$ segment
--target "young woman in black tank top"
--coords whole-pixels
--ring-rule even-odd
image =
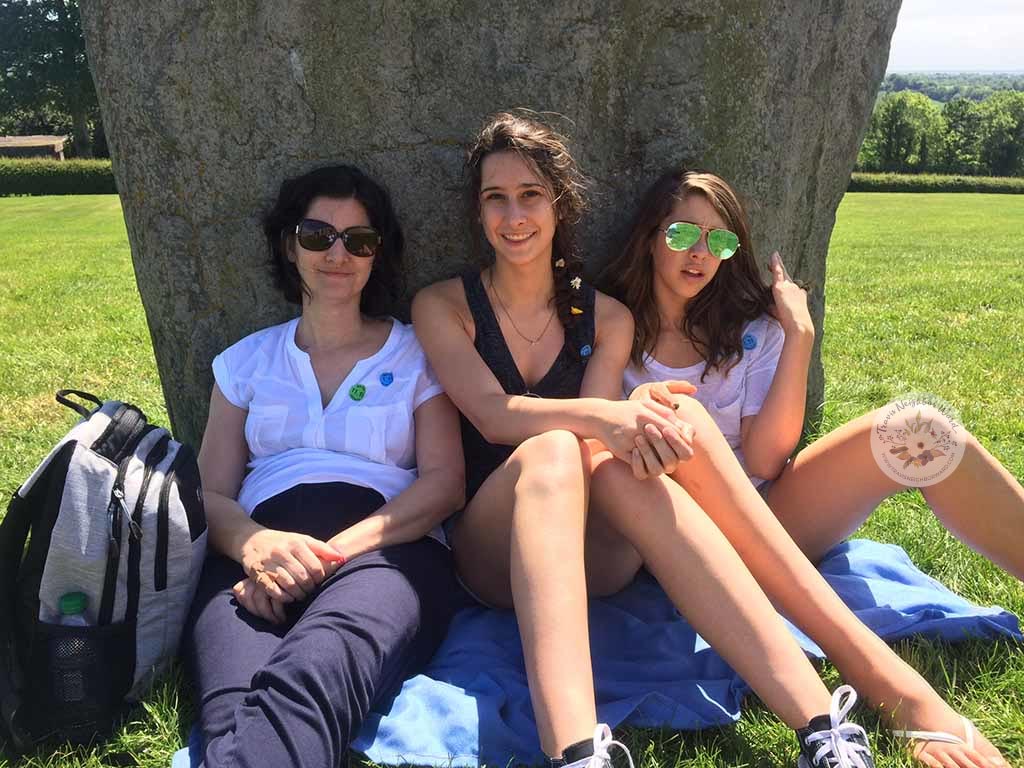
[[[557,763],[599,768],[609,764],[610,730],[597,722],[587,628],[587,595],[612,595],[627,585],[642,565],[653,573],[688,620],[800,736],[807,763],[828,744],[814,765],[832,765],[831,757],[862,757],[871,765],[866,739],[828,736],[829,693],[726,537],[695,503],[680,512],[678,524],[666,530],[635,524],[644,511],[634,508],[631,523],[622,515],[587,512],[592,468],[607,462],[634,469],[639,477],[670,472],[692,456],[693,430],[662,402],[620,400],[622,375],[633,343],[633,318],[621,304],[580,281],[582,263],[572,245],[573,226],[583,210],[582,179],[560,136],[531,117],[506,113],[495,116],[483,129],[468,160],[474,217],[495,252],[491,267],[425,288],[413,302],[413,321],[419,339],[450,398],[461,410],[468,485],[467,505],[451,526],[451,541],[462,582],[484,603],[516,610],[542,749]]]

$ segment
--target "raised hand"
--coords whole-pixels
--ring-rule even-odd
[[[774,305],[770,312],[779,322],[785,332],[795,331],[814,334],[814,328],[808,307],[807,291],[796,284],[789,275],[778,251],[772,253],[770,265],[772,277],[772,289]]]
[[[242,549],[242,565],[246,573],[253,582],[266,590],[269,596],[283,603],[304,599],[333,571],[329,564],[345,562],[344,555],[325,542],[307,535],[264,528],[249,537]]]

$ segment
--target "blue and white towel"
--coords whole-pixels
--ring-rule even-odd
[[[449,766],[506,765],[512,763],[539,764],[543,762],[532,711],[516,622],[513,614],[474,607],[458,613],[442,646],[424,673],[407,681],[395,699],[382,703],[368,719],[352,747],[379,764]],[[608,724],[691,729],[726,725],[739,719],[740,705],[749,688],[678,614],[654,579],[642,573],[629,588],[612,597],[592,601],[589,619],[599,720]],[[966,601],[917,569],[900,547],[856,539],[834,548],[819,566],[826,579],[863,622],[888,641],[919,634],[954,642],[970,637],[1023,639],[1016,616],[997,607],[983,608]],[[789,627],[809,656],[823,657],[822,651],[799,630]],[[174,765],[189,766],[188,754],[182,749]],[[193,759],[198,757],[195,728],[191,742]]]
[[[396,698],[369,717],[353,747],[377,763],[451,766],[504,765],[511,763],[540,764],[544,758],[538,742],[515,619],[510,613],[471,607],[458,614],[444,643],[424,673],[407,681]],[[613,597],[592,601],[589,618],[599,720],[608,724],[693,729],[726,725],[738,719],[740,704],[750,687],[682,620],[653,578],[642,574],[630,587]],[[856,539],[834,548],[819,566],[826,579],[861,620],[889,642],[919,633],[952,642],[970,637],[1023,639],[1015,616],[997,607],[983,608],[966,601],[917,569],[900,547]],[[821,649],[791,625],[792,632],[809,655],[823,657]]]

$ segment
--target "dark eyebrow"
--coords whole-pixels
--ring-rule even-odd
[[[537,188],[545,189],[544,185],[538,182],[525,182],[518,185],[519,188],[532,188],[536,187]],[[503,189],[497,186],[492,186],[481,189],[481,194],[490,191],[499,191]]]

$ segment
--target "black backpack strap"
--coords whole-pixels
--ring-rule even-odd
[[[91,411],[87,408],[79,403],[69,399],[69,395],[74,395],[82,399],[93,403],[98,407],[102,406],[101,400],[94,395],[80,390],[62,389],[56,393],[55,398],[57,402],[75,411],[85,418],[89,418]]]
[[[18,574],[31,524],[30,505],[16,492],[11,498],[6,515],[0,524],[0,618],[0,710],[0,714],[15,749],[24,753],[31,745],[33,740],[29,734],[19,726],[18,716],[21,699],[16,686],[18,658],[14,650],[13,628],[17,595]]]

